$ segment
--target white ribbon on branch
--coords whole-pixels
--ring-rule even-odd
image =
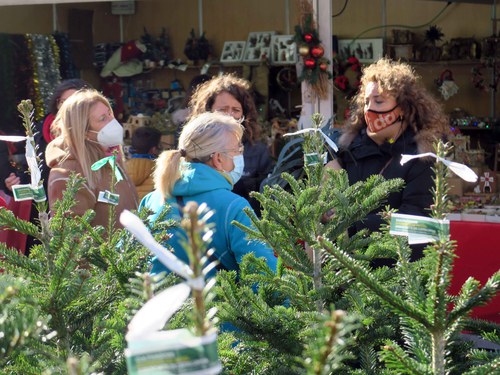
[[[31,178],[31,188],[38,188],[40,181],[41,177],[41,173],[36,159],[36,153],[34,147],[34,138],[25,136],[0,136],[0,141],[17,142],[26,141],[25,154],[26,159],[30,174]]]
[[[313,132],[319,132],[322,137],[327,144],[336,152],[338,152],[338,147],[321,129],[317,128],[307,128],[291,133],[287,133],[282,136],[290,136]]]
[[[424,157],[431,156],[435,158],[444,164],[456,174],[464,180],[470,182],[476,182],[478,178],[477,174],[471,169],[466,165],[444,159],[440,157],[433,153],[429,152],[415,155],[410,155],[402,154],[401,165],[405,164],[408,161],[416,158],[420,158]]]

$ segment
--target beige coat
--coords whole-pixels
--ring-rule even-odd
[[[135,185],[140,200],[147,194],[154,190],[154,183],[152,175],[155,165],[155,161],[150,159],[144,158],[132,158],[127,161],[126,166],[128,175]]]
[[[49,207],[52,212],[54,211],[54,203],[58,200],[62,199],[63,193],[66,189],[66,185],[72,172],[74,172],[83,176],[80,163],[71,154],[66,160],[61,161],[65,154],[63,141],[61,137],[58,137],[48,145],[46,151],[46,160],[47,164],[51,169],[48,182],[48,193]],[[85,183],[81,189],[75,194],[76,205],[71,209],[75,214],[80,216],[84,214],[86,210],[90,209],[94,210],[96,214],[91,224],[107,227],[108,221],[110,204],[96,201],[100,191],[111,190],[111,174],[113,170],[107,165],[102,168],[106,168],[109,173],[105,173],[105,178],[98,182],[96,188],[92,189]],[[122,167],[119,167],[124,179],[116,184],[114,192],[119,195],[119,201],[116,207],[116,215],[117,221],[114,227],[121,227],[118,221],[120,213],[125,209],[130,210],[138,208],[138,196],[134,185]]]

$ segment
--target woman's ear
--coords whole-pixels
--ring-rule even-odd
[[[208,163],[210,165],[217,170],[223,170],[222,161],[222,154],[219,152],[215,152],[212,156]]]

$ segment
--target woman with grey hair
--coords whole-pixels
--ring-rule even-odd
[[[205,203],[215,213],[208,221],[214,225],[215,231],[211,245],[215,250],[214,256],[219,262],[220,269],[239,271],[239,264],[245,254],[253,252],[256,257],[264,257],[271,269],[276,270],[276,258],[271,248],[261,242],[249,241],[243,231],[231,223],[236,221],[248,226],[252,226],[250,219],[243,210],[250,207],[247,200],[232,192],[233,186],[241,176],[244,168],[242,139],[243,126],[230,116],[224,114],[207,112],[191,119],[184,127],[180,136],[178,149],[165,151],[158,158],[154,175],[155,191],[145,196],[140,205],[140,209],[146,208],[155,213],[149,218],[154,222],[166,203],[174,208],[167,214],[167,219],[173,219],[179,222],[182,216],[181,209],[189,200],[200,204]],[[186,234],[180,227],[172,229],[168,243],[174,250],[177,257],[188,263],[188,257],[181,244],[186,238]],[[153,262],[152,274],[166,271],[165,267],[155,258]]]

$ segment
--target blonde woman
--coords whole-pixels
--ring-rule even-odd
[[[51,168],[48,184],[48,196],[50,210],[57,200],[61,199],[70,175],[73,171],[85,178],[86,182],[78,192],[75,197],[77,203],[72,210],[77,215],[82,215],[87,209],[93,209],[96,213],[92,224],[107,226],[110,203],[100,202],[98,198],[101,191],[113,191],[120,196],[116,208],[118,217],[121,211],[137,208],[138,199],[135,187],[130,181],[123,168],[123,155],[121,147],[123,140],[123,128],[114,117],[112,109],[107,99],[95,90],[82,90],[75,93],[66,100],[60,108],[54,121],[55,125],[61,128],[62,133],[47,146],[46,155],[47,164]],[[91,166],[97,161],[107,156],[112,155],[115,150],[118,154],[117,165],[123,177],[114,187],[111,186],[113,171],[109,164],[96,171],[91,171]]]
[[[239,264],[245,254],[252,252],[258,257],[265,257],[271,269],[276,270],[276,259],[272,250],[264,243],[248,240],[244,232],[231,223],[234,220],[251,227],[251,220],[242,210],[250,206],[247,200],[231,191],[234,185],[242,175],[244,167],[242,137],[244,128],[233,118],[224,114],[207,112],[191,119],[184,127],[180,136],[178,149],[163,152],[158,159],[154,175],[155,191],[147,195],[141,202],[140,208],[146,208],[154,212],[151,218],[154,222],[165,204],[173,207],[167,219],[181,220],[181,207],[189,201],[194,201],[199,204],[206,203],[215,213],[208,221],[214,224],[215,233],[211,245],[215,250],[215,257],[220,263],[220,268],[228,270],[239,270]],[[172,231],[172,237],[168,242],[173,248],[177,257],[188,263],[188,257],[180,244],[186,237],[182,229],[177,228]],[[152,273],[158,273],[167,269],[158,260],[154,258]]]

